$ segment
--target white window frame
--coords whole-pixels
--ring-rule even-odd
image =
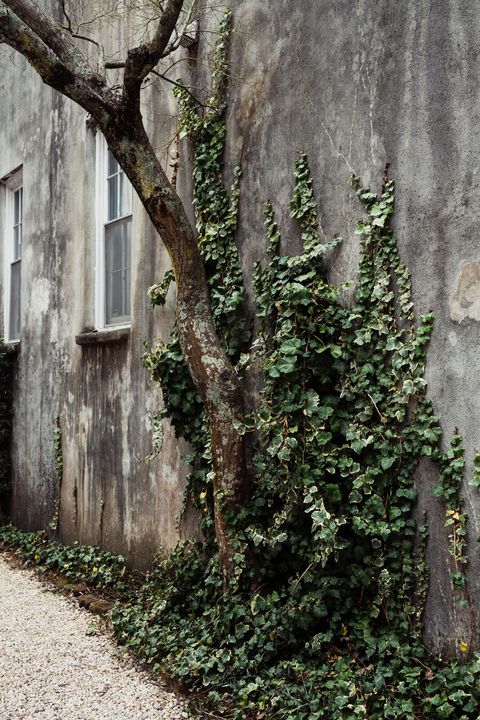
[[[10,337],[11,284],[11,267],[14,260],[14,200],[15,192],[23,188],[23,167],[14,172],[4,181],[6,189],[5,200],[5,221],[4,244],[3,250],[4,256],[4,336],[6,344],[13,344],[20,342],[21,327],[19,337]],[[22,194],[22,214],[21,218],[22,232],[22,245],[23,243],[23,191]],[[22,251],[21,249],[19,261],[22,262]]]
[[[108,221],[108,147],[105,139],[101,133],[97,131],[96,138],[96,162],[95,203],[96,231],[95,272],[95,325],[98,330],[107,330],[113,328],[127,328],[131,326],[131,319],[117,323],[106,323],[106,294],[105,241],[105,227],[109,222],[113,222],[130,217],[133,224],[132,211],[112,221]],[[130,278],[132,278],[132,270],[130,266]],[[129,290],[132,291],[132,282]]]

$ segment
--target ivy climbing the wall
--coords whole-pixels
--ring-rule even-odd
[[[55,456],[55,491],[54,510],[52,519],[49,525],[50,529],[58,532],[60,517],[60,511],[61,495],[63,475],[63,462],[62,439],[62,434],[60,422],[60,417],[56,416],[53,432],[53,444]]]
[[[298,256],[283,256],[281,235],[271,203],[265,209],[268,260],[254,269],[255,303],[260,326],[249,357],[245,352],[249,337],[243,313],[244,292],[235,241],[239,170],[230,193],[224,188],[222,169],[225,134],[224,105],[217,91],[201,116],[187,94],[179,90],[183,131],[191,138],[195,152],[195,206],[200,244],[207,268],[218,331],[239,372],[250,362],[261,363],[264,381],[257,408],[238,430],[254,437],[254,492],[250,502],[229,521],[236,538],[236,575],[224,589],[213,534],[211,467],[204,411],[187,373],[175,334],[167,345],[158,345],[145,360],[164,389],[165,407],[160,417],[170,417],[177,434],[191,442],[193,469],[189,493],[203,518],[204,543],[185,543],[153,570],[135,602],[114,612],[114,634],[156,670],[164,670],[188,686],[201,691],[217,713],[234,718],[282,718],[286,720],[313,720],[343,718],[478,718],[480,710],[480,661],[442,665],[422,643],[422,616],[429,579],[423,553],[427,529],[412,518],[416,499],[414,473],[422,457],[438,463],[439,479],[434,492],[445,500],[450,537],[451,581],[459,604],[469,602],[465,571],[465,520],[459,493],[464,468],[462,440],[457,432],[446,451],[440,450],[441,429],[426,394],[424,370],[434,317],[425,314],[415,325],[409,272],[400,258],[390,223],[394,209],[394,184],[387,176],[378,195],[353,177],[352,186],[366,214],[354,230],[361,244],[361,259],[354,303],[350,308],[339,303],[340,290],[328,281],[324,256],[340,239],[323,244],[318,229],[317,206],[306,155],[300,155],[295,165],[290,215],[299,225],[304,249]],[[228,16],[221,31],[214,72],[216,89],[222,86],[229,25]],[[171,276],[150,292],[155,303],[163,303]],[[470,653],[467,637],[457,649],[459,656]]]

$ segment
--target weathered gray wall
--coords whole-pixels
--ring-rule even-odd
[[[185,449],[179,446],[168,423],[164,423],[163,449],[153,461],[144,460],[152,451],[152,416],[161,404],[161,393],[140,362],[145,342],[168,337],[173,317],[172,293],[166,310],[152,312],[146,293],[148,287],[159,280],[168,266],[167,255],[138,201],[134,201],[132,259],[132,324],[130,336],[122,341],[78,346],[74,337],[94,325],[95,269],[95,136],[87,127],[85,112],[41,83],[24,59],[3,47],[0,62],[0,179],[22,164],[24,177],[24,234],[22,254],[22,328],[20,350],[15,360],[13,448],[13,520],[26,529],[47,528],[53,517],[57,495],[53,434],[57,416],[61,422],[64,471],[60,503],[60,537],[66,542],[97,543],[113,551],[124,553],[133,565],[146,567],[160,545],[173,546],[184,532],[190,532],[191,518],[183,521],[179,530],[176,521],[182,506],[186,469],[180,458]],[[176,127],[170,86],[146,94],[145,118],[158,137],[159,147],[172,137]],[[110,19],[104,35],[107,53],[129,43],[137,25],[134,17],[126,14],[116,28]],[[3,191],[0,211],[4,217],[5,195]]]
[[[292,188],[292,167],[299,148],[307,151],[321,210],[321,224],[328,237],[339,233],[345,240],[332,262],[331,277],[337,281],[356,277],[358,248],[353,229],[361,209],[345,181],[353,171],[378,189],[386,160],[391,163],[390,175],[397,181],[397,209],[394,221],[402,257],[412,270],[414,297],[418,314],[434,310],[436,323],[428,358],[428,391],[443,425],[446,444],[457,426],[465,439],[467,470],[463,491],[469,518],[469,581],[476,608],[480,608],[480,570],[477,539],[480,533],[480,492],[468,485],[475,448],[480,448],[480,395],[476,380],[480,367],[479,355],[480,241],[477,227],[480,217],[480,14],[477,3],[460,0],[400,0],[392,2],[338,0],[333,3],[322,0],[244,0],[236,4],[236,30],[231,61],[235,80],[230,106],[229,137],[231,162],[243,152],[240,243],[247,274],[262,245],[262,202],[272,198],[292,250],[299,240],[288,219],[288,203]],[[443,650],[458,651],[459,641],[478,641],[477,619],[454,605],[448,573],[443,507],[431,494],[434,470],[425,464],[418,473],[421,508],[427,508],[430,520],[429,560],[432,567],[426,630],[427,638]]]
[[[338,0],[239,0],[234,4],[235,16],[229,120],[227,177],[243,152],[239,245],[247,279],[264,246],[262,204],[272,198],[291,252],[298,248],[298,237],[288,218],[292,167],[299,148],[308,153],[321,210],[322,230],[329,236],[340,232],[345,241],[332,259],[331,276],[336,281],[356,277],[358,248],[352,231],[360,209],[345,181],[353,170],[378,188],[386,160],[397,183],[396,228],[402,255],[412,271],[417,312],[435,310],[436,322],[428,363],[429,392],[444,427],[446,443],[457,425],[465,439],[468,470],[464,490],[469,519],[470,587],[476,606],[480,608],[480,569],[476,543],[480,532],[480,496],[467,484],[475,448],[479,447],[480,399],[476,384],[479,365],[477,346],[480,298],[479,194],[480,16],[476,3],[465,0],[400,0],[393,2]],[[176,479],[183,476],[177,445],[168,431],[163,451],[153,464],[138,460],[149,452],[148,414],[160,400],[139,363],[143,341],[167,330],[168,321],[155,325],[145,299],[145,289],[160,276],[166,259],[141,212],[136,208],[136,274],[132,332],[128,343],[101,347],[76,347],[73,336],[91,321],[92,215],[92,149],[82,112],[41,86],[20,58],[9,64],[10,52],[3,53],[0,87],[0,176],[24,162],[26,203],[23,278],[24,335],[17,363],[14,460],[15,476],[14,515],[24,527],[44,527],[50,518],[54,492],[52,431],[56,415],[60,416],[64,433],[65,478],[63,490],[61,528],[65,540],[98,541],[112,549],[127,552],[135,563],[144,563],[157,543],[175,541],[174,517],[181,501]],[[446,563],[446,540],[441,504],[431,496],[434,469],[426,466],[419,470],[420,506],[429,512],[431,531],[428,553],[432,568],[426,634],[437,646],[452,649],[475,636],[475,618],[467,617],[453,604]],[[161,147],[172,133],[172,102],[153,92],[145,110]],[[104,34],[112,48],[127,44],[134,25],[122,22]],[[194,74],[204,86],[205,65],[196,63]],[[188,186],[188,160],[182,157],[184,187]],[[76,485],[79,499],[76,512],[72,493]],[[99,526],[104,502],[103,533]]]

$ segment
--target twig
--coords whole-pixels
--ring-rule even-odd
[[[99,57],[98,60],[98,69],[104,65],[104,59],[105,53],[103,44],[96,40],[87,36],[78,33],[74,31],[71,20],[68,14],[66,9],[65,0],[61,0],[62,11],[67,22],[67,27],[63,29],[65,29],[70,33],[72,37],[83,40],[89,42],[93,44],[97,47]]]
[[[372,397],[368,392],[367,394],[373,404],[379,415],[381,420],[385,425],[386,422],[385,418],[382,414],[377,405]]]
[[[155,70],[152,70],[151,73],[171,84],[178,88],[179,88],[187,92],[187,93],[196,104],[203,108],[209,108],[213,106],[203,104],[185,85],[184,85],[167,77],[163,74]]]

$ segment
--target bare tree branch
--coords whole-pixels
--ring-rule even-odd
[[[30,0],[6,0],[0,3],[0,7],[11,10],[18,19],[22,21],[29,30],[37,35],[59,59],[65,67],[75,74],[79,74],[86,78],[88,76],[90,83],[94,78],[95,73],[84,56],[73,42],[68,32],[58,23]]]
[[[190,96],[193,101],[201,107],[210,107],[200,101],[193,93],[189,88],[179,82],[167,77],[166,75],[152,69],[151,73],[175,87],[180,88],[184,91]]]
[[[109,61],[105,63],[105,69],[119,69],[124,68],[126,63],[123,61],[118,62],[112,61],[114,62]]]
[[[141,86],[144,79],[155,67],[163,55],[175,30],[185,0],[168,0],[166,7],[159,20],[156,32],[152,41],[129,50],[125,67],[124,82],[124,98],[128,103],[132,102],[138,106]]]
[[[102,79],[90,66],[82,55],[76,49],[71,39],[61,27],[50,18],[41,35],[20,19],[10,6],[20,4],[23,16],[29,17],[33,27],[41,27],[40,19],[44,17],[41,10],[39,17],[35,16],[36,7],[27,0],[8,0],[8,4],[0,0],[0,40],[24,55],[46,84],[58,90],[75,101],[90,113],[98,115],[100,110],[112,110],[114,106],[113,96]],[[44,38],[48,38],[48,43]]]
[[[67,22],[67,27],[66,29],[72,37],[83,40],[89,42],[93,44],[97,47],[99,57],[97,67],[102,69],[104,72],[105,56],[105,52],[103,44],[96,40],[88,36],[83,35],[78,33],[78,27],[76,31],[75,31],[72,24],[71,18],[67,12],[66,7],[65,0],[61,0],[61,3],[63,14]]]

